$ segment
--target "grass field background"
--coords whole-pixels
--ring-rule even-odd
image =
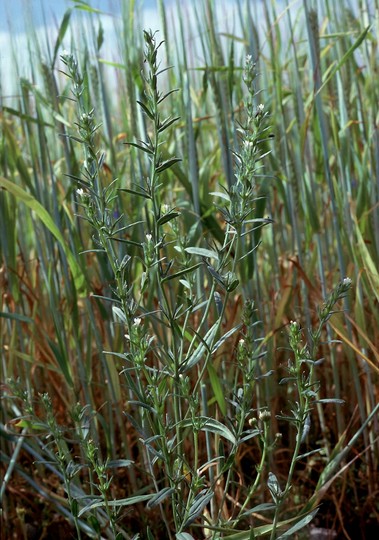
[[[251,411],[269,410],[268,434],[282,438],[265,458],[262,477],[249,509],[270,501],[266,475],[272,470],[281,485],[285,484],[297,433],[281,419],[294,396],[288,386],[280,383],[289,360],[288,335],[291,320],[300,323],[306,341],[317,324],[318,308],[337,283],[348,277],[353,285],[329,320],[320,340],[314,377],[320,382],[319,398],[343,400],[345,404],[317,403],[312,411],[310,427],[281,519],[311,511],[322,502],[314,523],[337,532],[339,538],[372,538],[378,523],[378,484],[379,262],[378,3],[359,1],[353,11],[347,3],[305,1],[289,4],[241,2],[224,12],[211,1],[198,2],[192,9],[157,2],[161,67],[174,66],[158,79],[163,92],[178,88],[162,104],[162,116],[179,118],[164,134],[160,148],[162,159],[181,158],[159,175],[159,202],[180,213],[176,230],[161,220],[163,234],[174,234],[177,245],[194,247],[191,261],[184,261],[184,252],[167,245],[167,258],[196,267],[191,291],[201,303],[218,284],[200,257],[222,247],[227,229],[217,194],[235,184],[236,156],[241,146],[239,123],[243,123],[247,90],[242,78],[247,54],[258,64],[254,105],[264,104],[269,137],[259,145],[261,158],[254,169],[254,219],[268,221],[241,242],[246,255],[238,261],[236,290],[218,289],[224,305],[218,333],[226,337],[212,357],[212,369],[201,370],[202,360],[188,374],[188,396],[197,396],[202,413],[227,427],[233,424],[235,400],[243,380],[237,358],[245,300],[255,301],[251,322],[257,380],[251,399]],[[137,2],[124,2],[119,18],[113,18],[114,55],[103,49],[103,29],[97,13],[83,2],[76,2],[59,23],[59,31],[44,38],[27,26],[27,45],[22,53],[30,65],[30,78],[20,78],[14,63],[12,100],[1,98],[0,191],[1,310],[0,325],[3,395],[1,408],[2,534],[7,538],[49,538],[72,527],[76,504],[82,510],[88,497],[105,497],[87,471],[88,457],[83,445],[90,439],[97,448],[99,463],[119,463],[108,491],[109,501],[142,497],[122,510],[114,530],[100,507],[81,514],[75,523],[84,537],[164,538],[187,533],[196,538],[220,538],[250,538],[251,530],[271,523],[270,511],[254,511],[232,531],[228,525],[253,481],[264,443],[243,442],[236,451],[232,472],[214,487],[212,503],[206,503],[185,530],[178,528],[171,508],[179,494],[167,491],[161,501],[145,509],[143,497],[173,485],[153,471],[161,466],[159,460],[146,464],[146,445],[137,424],[146,417],[132,391],[139,372],[124,378],[125,327],[110,303],[98,297],[114,298],[117,285],[112,264],[103,253],[92,251],[92,228],[81,215],[78,177],[82,177],[84,157],[77,136],[77,111],[61,55],[64,49],[76,55],[84,79],[85,97],[100,126],[94,144],[105,153],[98,176],[105,188],[117,177],[122,191],[115,192],[111,217],[132,225],[112,247],[115,259],[131,256],[129,283],[145,324],[165,351],[175,347],[175,334],[147,312],[162,307],[160,292],[139,289],[145,267],[142,248],[155,223],[149,205],[140,190],[151,173],[149,155],[128,144],[151,137],[149,119],[136,102],[144,99],[144,42]],[[231,451],[215,428],[198,439],[201,464]],[[183,426],[182,483],[194,494],[194,458],[191,438]],[[202,307],[191,313],[190,328],[201,328],[198,347],[206,342],[219,309],[211,304],[206,324],[201,326]],[[159,387],[162,408],[158,418],[168,418],[178,378]],[[70,496],[58,460],[83,465],[72,480],[73,490]],[[184,275],[170,281],[167,304],[185,297]],[[207,469],[201,490],[214,485]],[[162,370],[162,363],[150,352],[150,365]],[[236,21],[225,32],[225,12]],[[209,529],[209,512],[220,530]],[[49,394],[49,404],[40,397]]]

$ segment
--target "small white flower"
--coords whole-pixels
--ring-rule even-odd
[[[291,319],[290,324],[290,325],[294,331],[295,330],[298,329],[298,325],[299,326],[297,322],[296,321],[292,321]]]
[[[137,317],[138,318],[134,318],[133,324],[135,327],[139,327],[141,323],[142,319]]]
[[[250,148],[252,147],[254,143],[252,141],[248,140],[244,140],[243,143],[244,147],[246,148]]]
[[[257,106],[257,111],[261,113],[264,111],[264,103],[263,105],[262,103]]]
[[[70,63],[73,59],[73,58],[72,54],[65,49],[64,49],[61,55],[62,60],[66,63]]]
[[[242,337],[239,341],[239,344],[242,346],[245,342],[245,341]]]
[[[83,197],[84,193],[84,190],[81,188],[77,189],[76,191],[79,197]]]
[[[152,238],[152,235],[150,234],[146,234],[146,238],[148,242],[151,242]]]
[[[252,60],[252,55],[248,54],[246,56],[246,64],[250,64]]]
[[[343,285],[347,287],[351,285],[352,281],[351,278],[347,277],[343,279]]]

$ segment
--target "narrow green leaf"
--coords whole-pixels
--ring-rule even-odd
[[[169,96],[174,93],[180,91],[178,90],[180,89],[176,88],[167,92],[167,93],[160,97],[160,98],[157,103],[161,103]],[[179,117],[178,118],[179,120]]]
[[[27,122],[31,122],[36,124],[42,127],[50,127],[50,128],[54,127],[53,124],[48,123],[43,121],[39,118],[35,118],[27,114],[25,114],[17,110],[7,106],[2,106],[2,110]]]
[[[169,118],[165,119],[162,123],[159,124],[158,128],[158,132],[161,133],[164,131],[174,123],[181,118],[179,117],[175,117],[173,118]]]
[[[159,505],[159,504],[173,493],[175,492],[175,489],[170,487],[166,487],[160,491],[151,498],[147,504],[147,508],[151,509]]]
[[[59,242],[67,258],[72,274],[76,289],[80,297],[85,297],[87,293],[86,290],[86,286],[85,277],[73,254],[69,248],[62,234],[45,208],[31,195],[24,190],[19,186],[0,176],[0,186],[4,188],[14,195],[19,200],[28,206],[31,210],[35,212],[37,216]]]
[[[157,174],[159,174],[164,171],[166,170],[175,164],[181,161],[183,161],[179,158],[171,158],[161,163],[156,169]]]
[[[270,534],[273,528],[273,524],[268,524],[251,529],[247,531],[243,531],[226,536],[225,535],[223,540],[251,540],[251,535],[253,531],[257,538],[258,537]],[[296,517],[283,521],[277,523],[277,528],[280,528],[294,522],[298,518]]]
[[[324,399],[316,400],[315,399],[314,403],[322,403],[320,404],[328,403],[345,404],[345,400],[341,399],[333,398],[322,398]]]
[[[157,225],[161,226],[162,225],[174,219],[180,215],[180,213],[178,212],[172,211],[174,212],[169,212],[165,214],[162,215],[157,221]]]
[[[129,146],[132,146],[150,155],[154,155],[154,151],[148,146],[132,142],[127,142],[129,143],[125,143]]]
[[[211,346],[216,334],[218,327],[217,321],[209,330],[201,341],[196,350],[188,357],[184,361],[181,365],[179,371],[184,374],[200,362],[206,350]]]
[[[240,323],[232,328],[221,337],[215,344],[212,350],[212,353],[214,353],[226,340],[238,330],[240,329],[242,325]]]
[[[218,260],[219,258],[217,252],[208,249],[197,247],[189,247],[185,248],[186,253],[197,255],[203,257],[212,258]]]
[[[136,100],[137,102],[143,110],[148,117],[152,120],[154,120],[154,116],[152,112],[144,103],[138,100]]]
[[[128,188],[119,188],[119,191],[129,193],[137,196],[142,197],[146,199],[150,199],[151,198],[146,192],[133,190]]]
[[[69,8],[65,13],[61,24],[59,30],[54,49],[53,57],[51,66],[53,67],[55,64],[56,59],[59,48],[60,47],[65,35],[69,25],[71,14],[73,10],[72,8]]]
[[[126,324],[127,322],[127,320],[125,314],[123,310],[116,306],[112,306],[112,311],[114,315],[120,319],[120,321]]]
[[[323,451],[323,449],[321,448],[317,448],[309,452],[300,455],[295,459],[298,461],[299,461],[309,456]]]
[[[195,419],[187,419],[180,422],[179,423],[181,427],[191,427],[195,430],[194,422],[198,422],[200,426],[199,429],[203,431],[208,431],[219,435],[230,441],[233,445],[237,445],[237,441],[231,430],[223,424],[217,420],[202,416]]]
[[[34,320],[24,315],[16,313],[14,313],[0,312],[0,318],[6,318],[8,319],[20,321],[21,322],[32,323],[36,322]]]
[[[296,532],[300,530],[306,526],[311,522],[318,511],[318,508],[317,508],[306,516],[302,518],[299,522],[292,527],[285,533],[278,537],[277,540],[284,540],[290,537]]]
[[[262,512],[268,510],[272,510],[276,508],[276,505],[272,503],[263,503],[254,507],[243,513],[241,517],[243,516],[244,517],[256,512]]]
[[[186,274],[191,273],[197,269],[203,264],[201,263],[197,263],[197,264],[190,267],[182,270],[174,274],[169,275],[164,277],[162,280],[162,282],[168,281],[182,276]]]
[[[112,67],[117,67],[115,68],[126,70],[127,68],[125,64],[117,63],[118,62],[109,61],[105,59],[99,58],[99,62]]]
[[[155,494],[148,494],[146,495],[141,495],[128,498],[110,501],[109,500],[107,504],[113,508],[129,506],[150,500]],[[101,507],[105,506],[105,502],[103,500],[99,501],[98,500],[94,500],[83,508],[79,513],[78,517],[80,517],[90,510]]]
[[[213,365],[209,361],[207,368],[212,388],[215,397],[218,404],[223,415],[226,415],[227,410],[225,397],[224,392],[219,378],[215,369]]]
[[[349,58],[360,44],[364,41],[371,26],[367,26],[357,39],[344,55],[342,57],[333,70],[331,70],[329,74],[320,87],[317,92],[318,95],[338,70],[342,67]]]
[[[120,468],[127,467],[131,466],[134,462],[135,461],[124,459],[118,459],[116,460],[112,460],[108,462],[107,463],[107,468]]]
[[[75,4],[75,8],[89,13],[98,14],[102,14],[105,13],[96,8],[91,7],[88,3],[83,0],[73,0]]]
[[[213,498],[214,494],[213,492],[207,492],[207,490],[202,490],[195,498],[190,508],[187,520],[186,521],[183,526],[183,528],[187,527],[200,515],[202,511],[212,498]]]
[[[210,192],[210,195],[213,195],[221,198],[227,201],[228,202],[230,202],[230,197],[228,193],[224,192]]]

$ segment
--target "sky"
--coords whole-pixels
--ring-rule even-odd
[[[60,20],[69,4],[64,0],[0,0],[0,31],[2,33],[22,34],[25,30],[25,18],[33,21],[33,24],[36,29],[45,25],[53,24],[54,20]]]
[[[0,94],[3,99],[3,104],[8,105],[16,91],[15,87],[14,66],[16,62],[19,70],[19,76],[30,78],[29,56],[27,52],[27,26],[31,24],[41,42],[46,41],[46,29],[49,35],[49,42],[54,43],[58,34],[58,29],[67,10],[75,4],[69,0],[0,0],[0,66],[1,88]],[[98,9],[102,12],[101,19],[105,33],[105,37],[109,45],[109,37],[113,29],[114,19],[120,15],[120,0],[88,0],[91,7]],[[158,19],[154,0],[143,0],[144,14],[147,19],[145,25]],[[21,50],[26,54],[18,54]]]
[[[73,6],[73,2],[69,0],[0,0],[0,12],[3,16],[0,16],[0,31],[8,31],[10,27],[15,32],[24,32],[24,16],[31,14],[35,26],[45,26],[45,24],[52,24],[61,19],[68,8]],[[119,13],[120,0],[87,0],[91,6],[104,12],[115,15]],[[155,8],[156,0],[139,0],[147,10]]]
[[[26,27],[31,24],[41,42],[46,41],[46,29],[49,35],[49,41],[54,44],[57,36],[59,27],[65,13],[74,3],[69,0],[0,0],[0,69],[1,85],[0,94],[3,104],[8,105],[16,91],[15,86],[14,67],[16,63],[20,76],[30,78],[29,56],[27,52],[27,38]],[[114,22],[120,15],[120,5],[122,0],[86,0],[92,7],[102,11],[101,20],[104,29],[105,43],[102,49],[102,56],[111,60],[116,60],[109,51],[112,49],[111,37],[114,33]],[[142,8],[143,21],[141,23],[141,33],[143,29],[161,30],[160,20],[157,9],[157,0],[136,0],[136,4],[140,4]],[[235,7],[237,0],[216,0],[216,6],[222,8],[224,13],[232,11]],[[181,2],[185,5],[193,4],[193,0],[164,0],[170,14],[170,6],[174,9],[177,4]],[[230,24],[229,18],[225,16],[225,24]],[[253,0],[259,4],[262,0]],[[68,36],[65,43],[69,43]]]
[[[15,84],[14,68],[17,63],[20,76],[30,78],[29,56],[27,50],[26,25],[31,25],[42,43],[48,34],[50,43],[55,43],[59,27],[66,11],[75,4],[71,0],[0,0],[0,104],[9,105],[15,92]],[[102,11],[101,21],[104,29],[105,42],[101,52],[103,57],[113,61],[117,60],[112,52],[112,35],[114,35],[114,22],[120,15],[120,6],[122,1],[127,2],[132,0],[86,0],[92,7]],[[238,35],[239,29],[233,26],[234,16],[238,0],[213,0],[217,10],[223,15],[219,17],[220,27],[225,31],[232,31]],[[137,5],[141,5],[143,18],[141,22],[141,31],[145,29],[160,30],[160,20],[157,10],[157,0],[135,0]],[[277,0],[279,10],[283,9],[288,1],[292,13],[297,13],[303,4],[302,0]],[[163,0],[170,14],[170,6],[174,11],[177,5],[181,3],[186,6],[192,5],[196,0]],[[358,5],[358,0],[333,0],[347,6],[353,4]],[[250,4],[261,6],[264,0],[249,0]],[[324,0],[308,0],[309,5],[318,4],[322,5]],[[374,5],[374,0],[368,0],[369,4]],[[65,43],[69,43],[68,36]],[[242,4],[247,0],[241,0]]]

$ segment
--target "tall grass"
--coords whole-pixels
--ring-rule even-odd
[[[375,527],[378,459],[379,257],[378,19],[379,5],[359,2],[355,12],[326,0],[315,7],[305,0],[298,10],[265,2],[259,15],[255,3],[240,3],[234,13],[240,29],[221,33],[214,2],[198,2],[190,17],[179,5],[172,14],[158,1],[165,43],[160,48],[161,67],[175,66],[157,79],[160,93],[179,88],[158,105],[150,91],[154,84],[144,66],[154,75],[154,42],[146,53],[135,2],[125,3],[120,20],[115,21],[119,58],[102,58],[102,32],[95,13],[84,13],[81,20],[86,32],[75,35],[74,12],[68,12],[50,49],[45,51],[30,28],[31,80],[20,79],[16,105],[2,100],[1,120],[0,229],[2,264],[0,278],[2,294],[1,329],[3,400],[1,433],[3,525],[6,536],[27,534],[37,516],[47,515],[38,532],[54,534],[52,516],[58,513],[75,529],[77,537],[167,538],[250,538],[253,534],[278,537],[298,520],[305,527],[321,503],[315,522],[338,532],[342,538],[370,538]],[[60,58],[64,45],[78,62],[76,74],[69,70],[71,80],[60,72],[67,70]],[[249,79],[244,71],[247,53],[255,60],[258,77]],[[246,128],[249,117],[264,116],[255,136]],[[157,124],[168,116],[178,119],[160,132]],[[239,222],[235,212],[242,199],[246,206]],[[353,281],[349,294],[343,287],[348,276]]]

